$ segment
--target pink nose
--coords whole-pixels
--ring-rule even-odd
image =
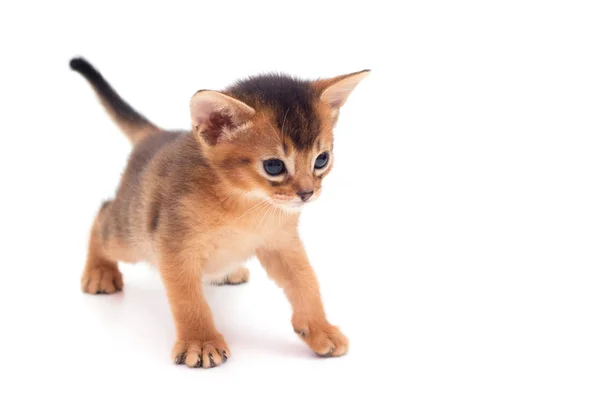
[[[314,194],[314,190],[300,190],[302,191],[298,191],[297,194],[301,199],[304,202],[308,200]]]

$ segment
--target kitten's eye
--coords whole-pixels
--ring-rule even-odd
[[[279,159],[271,159],[264,161],[263,164],[265,170],[268,174],[272,176],[276,176],[281,174],[285,172],[286,169],[283,161]]]
[[[321,169],[327,165],[329,157],[329,154],[326,152],[322,153],[316,158],[315,165],[314,165],[316,169]]]

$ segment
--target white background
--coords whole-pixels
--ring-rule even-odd
[[[86,392],[155,391],[345,391],[354,388],[388,392],[599,392],[600,384],[600,13],[594,1],[441,1],[336,3],[307,1],[262,3],[186,2],[169,1],[160,6],[128,2],[3,2],[0,8],[1,57],[0,64],[1,271],[0,276],[0,392],[74,388]],[[250,262],[251,282],[245,286],[207,288],[207,298],[234,355],[225,366],[210,370],[191,370],[169,363],[175,331],[159,277],[144,265],[124,266],[125,292],[112,296],[87,296],[78,290],[89,228],[101,200],[112,196],[129,152],[129,144],[104,113],[86,82],[68,69],[68,60],[77,54],[87,57],[132,105],[162,127],[189,127],[188,100],[197,89],[220,89],[237,78],[263,71],[281,71],[308,78],[327,77],[371,67],[372,71],[344,106],[336,135],[336,167],[326,182],[322,199],[304,212],[300,230],[320,280],[327,312],[351,339],[350,354],[340,359],[318,359],[293,335],[287,301],[254,260]]]

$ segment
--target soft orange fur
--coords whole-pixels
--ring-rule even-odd
[[[211,93],[199,92],[192,101],[192,120],[195,130],[174,137],[172,133],[144,124],[129,135],[135,146],[115,199],[104,204],[97,216],[91,232],[87,261],[81,281],[83,291],[93,294],[116,292],[124,287],[116,261],[134,262],[144,260],[156,265],[163,280],[178,335],[172,354],[174,362],[192,367],[215,367],[226,361],[232,352],[216,327],[203,293],[204,284],[238,284],[248,281],[249,272],[242,264],[255,255],[271,278],[283,289],[293,309],[292,325],[295,332],[316,353],[323,356],[341,356],[348,350],[348,339],[327,320],[321,299],[317,280],[297,231],[301,203],[295,193],[300,189],[314,189],[313,201],[320,195],[322,180],[333,167],[333,130],[339,108],[349,92],[346,85],[339,94],[336,104],[318,98],[311,104],[320,121],[319,146],[298,150],[287,136],[285,127],[277,127],[270,106],[245,107],[240,98],[228,95],[225,101]],[[280,157],[294,170],[276,186],[261,171],[260,164],[266,155]],[[321,92],[358,74],[314,82],[313,87]],[[329,165],[320,172],[313,169],[315,156],[325,150],[331,153]],[[214,123],[223,119],[203,116],[206,110],[225,116],[226,126]],[[142,130],[152,130],[141,137]],[[287,153],[281,148],[285,142]]]

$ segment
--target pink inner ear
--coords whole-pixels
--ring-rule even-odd
[[[325,89],[322,94],[321,97],[324,101],[328,103],[331,108],[338,109],[344,105],[349,96],[361,80],[365,78],[370,72],[368,69],[357,73],[350,74],[335,82]]]
[[[336,109],[340,108],[343,104],[345,100],[346,97],[342,95],[343,94],[339,92],[335,92],[331,94],[330,95],[328,99],[328,103],[332,108]]]
[[[332,86],[325,91],[323,95],[324,100],[328,103],[331,108],[338,109],[343,106],[348,97],[352,91],[356,84],[348,86],[344,81]]]
[[[207,122],[214,111],[214,105],[211,101],[197,100],[192,107],[192,117],[195,124],[203,124]]]
[[[204,126],[201,134],[208,144],[212,145],[216,145],[219,141],[220,137],[223,135],[225,128],[232,128],[233,125],[232,116],[224,112],[212,112],[209,117]]]
[[[201,91],[195,94],[190,103],[191,116],[193,125],[198,137],[201,137],[208,145],[215,145],[228,137],[232,136],[236,130],[254,114],[254,109],[241,102],[222,93],[210,91]]]

